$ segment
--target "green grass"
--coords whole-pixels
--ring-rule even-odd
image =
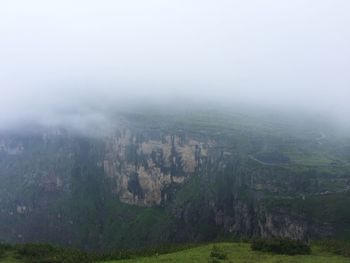
[[[165,262],[182,262],[180,263],[200,262],[207,263],[212,258],[211,255],[214,245],[216,250],[225,255],[226,258],[214,262],[251,263],[255,262],[268,263],[350,263],[350,258],[339,256],[321,251],[320,246],[312,246],[312,251],[311,255],[300,255],[294,256],[280,255],[260,252],[252,251],[249,243],[217,243],[215,244],[204,245],[197,247],[184,250],[178,252],[160,255],[156,255],[148,257],[139,257],[127,260],[120,260],[97,262],[100,263],[142,263]],[[4,256],[0,258],[0,263],[23,263],[28,261],[17,259],[14,251],[8,251]]]
[[[277,255],[266,253],[252,251],[250,248],[250,244],[246,243],[218,243],[214,245],[227,254],[227,259],[218,261],[220,262],[247,263],[253,262],[270,263],[323,263],[350,263],[350,258],[342,257],[322,252],[318,247],[312,247],[312,255],[306,255],[291,256],[281,255]],[[213,248],[213,244],[209,245],[206,245],[174,253],[148,257],[137,258],[128,260],[112,261],[107,261],[102,263],[142,263],[165,262],[180,262],[184,263],[197,262],[208,262],[210,258],[210,254]]]
[[[6,252],[1,258],[0,256],[0,262],[3,263],[21,263],[24,262],[18,259],[16,259],[16,256],[14,251],[10,251]]]

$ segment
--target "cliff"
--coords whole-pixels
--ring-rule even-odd
[[[107,249],[115,247],[145,246],[161,242],[181,242],[210,240],[221,236],[252,237],[286,237],[306,240],[315,238],[336,237],[346,238],[347,223],[350,215],[345,211],[350,199],[348,191],[350,183],[348,166],[344,165],[348,153],[333,152],[340,146],[335,142],[328,142],[321,145],[302,134],[297,135],[273,133],[276,127],[256,130],[237,121],[226,122],[219,118],[213,122],[201,117],[193,121],[160,118],[152,121],[133,116],[124,116],[123,122],[118,122],[112,131],[101,136],[93,137],[72,132],[65,128],[45,127],[30,132],[2,133],[0,137],[0,240],[14,242],[48,242],[75,246],[87,249]],[[322,165],[310,165],[316,152],[326,158],[332,153],[332,162],[323,161]]]

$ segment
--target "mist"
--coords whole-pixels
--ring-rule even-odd
[[[108,122],[109,114],[117,109],[145,105],[169,105],[175,108],[194,104],[227,105],[245,104],[272,108],[276,110],[291,109],[313,112],[332,116],[345,125],[349,124],[350,105],[348,101],[350,97],[350,19],[349,14],[350,2],[346,0],[309,0],[283,1],[279,0],[219,1],[194,0],[186,1],[142,0],[120,1],[75,1],[5,0],[0,2],[0,128],[9,127],[22,122],[37,122],[56,125],[63,122],[69,125],[85,127],[94,123]]]

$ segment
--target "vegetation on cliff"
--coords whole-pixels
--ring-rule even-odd
[[[349,204],[350,166],[349,138],[338,134],[329,127],[321,123],[296,123],[287,118],[278,117],[272,120],[262,114],[250,115],[218,112],[214,110],[189,114],[164,114],[157,112],[135,112],[123,115],[123,126],[109,137],[89,137],[63,130],[39,130],[35,133],[1,134],[0,163],[1,180],[0,191],[1,208],[0,219],[1,239],[10,243],[45,242],[91,250],[108,251],[112,249],[138,248],[160,244],[192,242],[206,242],[228,236],[248,238],[255,237],[285,237],[304,240],[327,238],[350,240],[348,204]]]

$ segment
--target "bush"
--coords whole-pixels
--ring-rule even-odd
[[[227,254],[218,247],[214,245],[212,249],[210,254],[210,258],[209,262],[220,262],[220,260],[228,259],[227,258]]]
[[[198,244],[166,244],[159,246],[144,248],[124,250],[119,250],[108,252],[89,252],[89,253],[74,249],[54,246],[47,244],[19,244],[9,248],[16,250],[16,258],[27,263],[73,263],[82,262],[87,263],[103,261],[108,261],[134,258],[142,256],[151,256],[180,251],[198,246]],[[0,244],[0,252],[1,250],[1,242]]]
[[[55,251],[54,247],[50,245],[44,244],[26,244],[21,246],[20,246],[18,250],[18,254],[24,257],[36,258],[45,257],[46,257],[54,253]]]
[[[265,239],[267,240],[260,239],[256,239],[258,240],[253,240],[251,243],[251,249],[255,251],[269,252],[279,254],[295,255],[300,254],[304,255],[312,253],[311,252],[310,246],[299,240],[283,239]]]
[[[62,248],[55,247],[47,244],[26,244],[22,245],[17,245],[17,254],[27,262],[34,263],[72,263],[81,262],[88,263],[93,262],[92,256],[84,252],[72,249]]]
[[[12,246],[8,244],[2,243],[0,243],[0,258],[3,257],[6,252],[12,249]]]
[[[316,242],[321,248],[323,251],[328,252],[339,255],[350,257],[350,243],[342,241],[336,240],[325,240],[317,242]]]

